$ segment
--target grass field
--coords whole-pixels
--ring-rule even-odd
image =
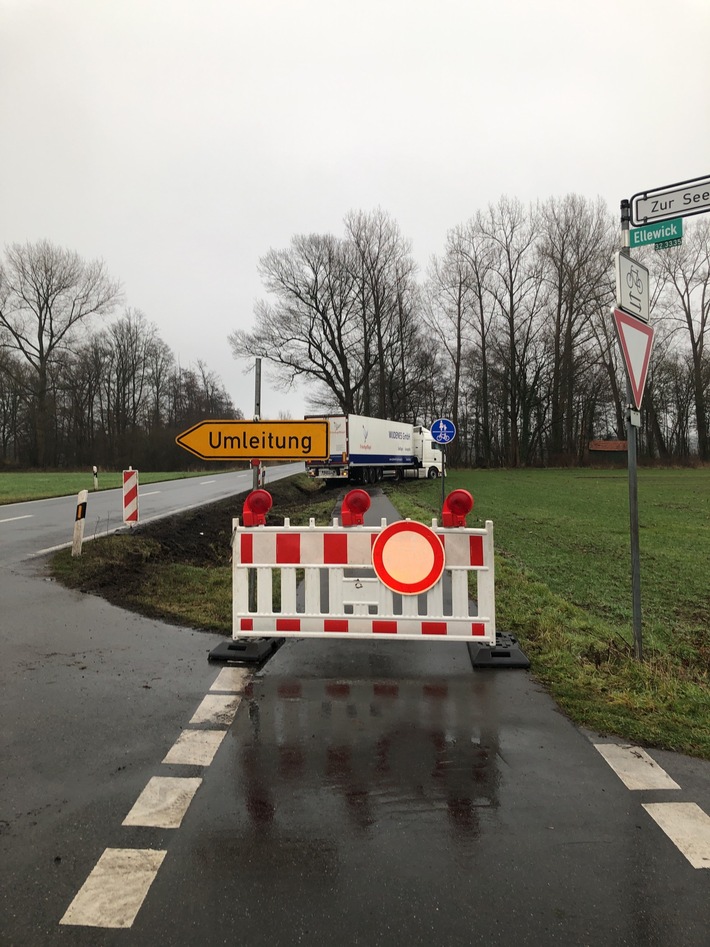
[[[0,471],[0,504],[4,504],[62,496],[76,495],[80,490],[86,489],[91,492],[95,489],[91,470],[76,472],[34,472],[20,473]],[[203,471],[194,473],[178,472],[148,472],[140,471],[140,484],[146,484],[194,476],[205,476]],[[116,489],[122,486],[122,471],[105,472],[101,470],[98,475],[98,490]]]
[[[639,470],[639,503],[644,663],[633,660],[628,483],[626,471],[550,470],[455,472],[447,478],[447,491],[460,486],[472,492],[475,502],[471,526],[492,519],[495,527],[497,624],[500,630],[515,632],[531,659],[534,673],[545,683],[565,711],[578,722],[593,729],[710,758],[710,469],[676,470]],[[402,515],[426,521],[432,512],[439,517],[442,486],[430,483],[387,489]]]
[[[492,520],[495,527],[497,628],[516,634],[531,660],[532,670],[574,722],[601,733],[710,759],[710,470],[638,470],[644,663],[633,659],[627,472],[579,470],[453,471],[446,479],[446,489],[467,488],[476,500],[469,526]],[[67,550],[55,558],[54,569],[68,584],[106,595],[112,587],[118,603],[157,617],[231,633],[231,575],[228,563],[230,516],[240,513],[234,503],[194,512],[164,533],[110,538],[89,543],[81,560],[71,560]],[[304,476],[268,486],[275,498],[271,526],[290,515],[292,522],[328,522],[335,494],[315,492],[315,485]],[[440,480],[384,486],[401,515],[425,522],[441,515]],[[203,533],[204,548],[182,553],[176,531],[188,541]],[[133,579],[131,587],[114,587],[117,575]]]

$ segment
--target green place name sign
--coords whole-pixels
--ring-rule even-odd
[[[683,218],[676,218],[655,224],[651,224],[630,230],[630,248],[656,243],[680,240],[683,234]]]

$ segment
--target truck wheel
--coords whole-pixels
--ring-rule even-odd
[[[436,479],[439,475],[439,470],[435,467],[430,467],[427,475],[428,479]]]

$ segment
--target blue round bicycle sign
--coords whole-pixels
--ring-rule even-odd
[[[448,444],[456,437],[456,427],[450,419],[441,418],[434,421],[431,428],[431,432],[433,441],[440,444]]]

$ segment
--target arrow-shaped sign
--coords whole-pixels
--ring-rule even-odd
[[[634,316],[629,315],[618,309],[613,309],[613,316],[616,330],[619,340],[636,408],[640,409],[642,399],[646,382],[654,336],[654,329]]]

